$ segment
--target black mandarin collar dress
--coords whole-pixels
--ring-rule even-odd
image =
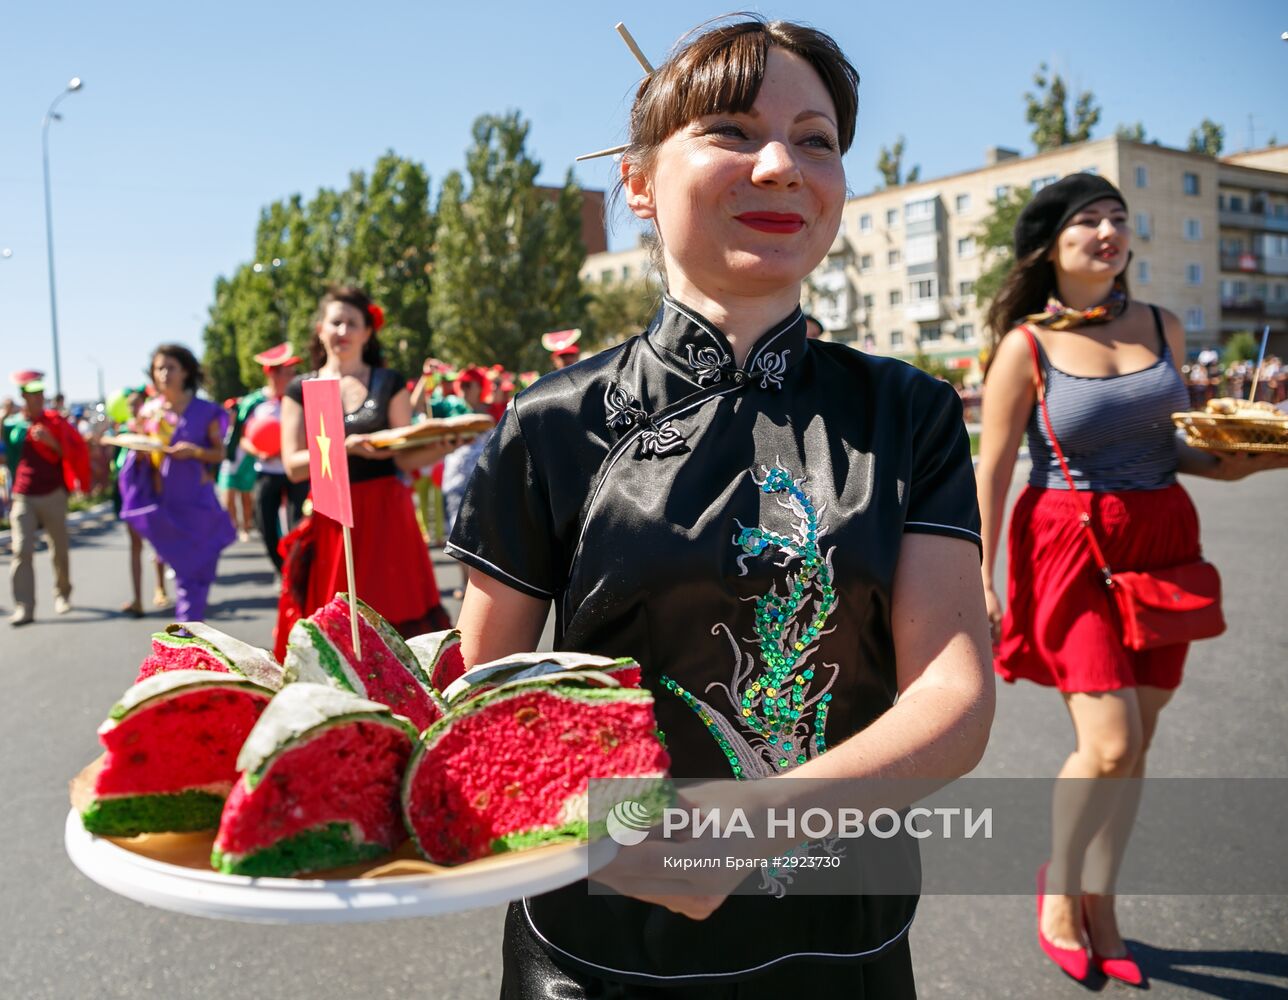
[[[555,602],[555,648],[638,659],[678,778],[755,778],[788,771],[863,729],[892,705],[897,692],[890,598],[904,534],[929,533],[980,543],[974,478],[959,398],[953,389],[902,362],[807,338],[799,308],[762,334],[740,369],[722,332],[691,309],[667,297],[645,334],[540,380],[512,401],[473,475],[447,549],[455,558],[528,595]],[[533,929],[555,956],[597,973],[661,985],[674,977],[735,975],[804,952],[861,959],[900,939],[910,922],[916,897],[733,896],[693,934],[694,922],[637,900],[588,895],[583,884],[525,901]],[[771,907],[775,935],[752,932],[764,905]]]

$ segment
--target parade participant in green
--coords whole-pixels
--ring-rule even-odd
[[[70,611],[71,586],[66,518],[69,492],[88,489],[90,477],[88,450],[79,433],[59,412],[45,407],[44,385],[41,372],[27,371],[14,376],[22,394],[23,408],[5,420],[3,427],[5,452],[14,494],[9,516],[13,531],[11,577],[14,606],[10,621],[14,627],[33,622],[35,602],[34,559],[36,533],[43,528],[48,539],[55,571],[54,608],[58,615]]]

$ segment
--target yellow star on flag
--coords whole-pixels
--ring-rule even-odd
[[[320,450],[321,466],[321,472],[323,477],[332,478],[329,448],[330,438],[326,435],[323,415],[319,412],[319,432],[315,439]]]

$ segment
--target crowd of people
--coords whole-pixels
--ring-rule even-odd
[[[160,584],[174,574],[178,619],[201,617],[222,549],[255,527],[281,577],[274,650],[280,658],[291,624],[348,587],[340,525],[306,509],[309,463],[303,385],[318,376],[339,381],[353,510],[356,592],[407,636],[449,626],[426,543],[442,541],[467,572],[459,622],[466,666],[536,648],[553,605],[556,649],[639,659],[676,775],[707,781],[687,794],[693,807],[765,804],[789,795],[777,778],[951,780],[976,766],[988,741],[995,696],[990,672],[1058,690],[1076,735],[1054,806],[1053,840],[1037,884],[1038,945],[1069,976],[1144,981],[1116,923],[1115,881],[1138,806],[1140,778],[1160,714],[1181,682],[1188,642],[1138,648],[1126,639],[1106,581],[1113,571],[1149,572],[1198,560],[1199,522],[1177,472],[1228,480],[1288,464],[1288,458],[1195,450],[1178,441],[1168,415],[1188,405],[1182,326],[1173,314],[1132,298],[1127,199],[1106,178],[1078,173],[1042,189],[1022,211],[1015,232],[1015,263],[987,317],[996,340],[987,376],[977,475],[958,394],[910,366],[823,340],[800,306],[802,284],[831,248],[847,193],[842,157],[855,138],[858,74],[830,36],[810,27],[748,17],[690,36],[638,86],[620,167],[625,205],[654,232],[666,296],[647,332],[542,379],[477,365],[455,371],[431,358],[411,381],[385,364],[379,335],[384,313],[359,287],[333,287],[321,297],[306,362],[283,344],[258,356],[266,385],[224,407],[200,396],[201,366],[184,346],[161,344],[121,426],[151,443],[126,453],[115,478],[132,547],[130,613],[140,613],[141,544],[153,547]],[[742,998],[806,991],[811,997],[915,997],[909,937],[916,895],[730,895],[742,872],[701,892],[625,868],[607,877],[617,895],[592,895],[583,883],[513,904],[505,921],[502,997],[619,995],[642,985],[679,999],[731,984]],[[43,527],[55,551],[56,612],[71,608],[64,519],[68,492],[91,482],[89,452],[71,420],[44,405],[40,373],[22,373],[23,412],[4,426],[14,477],[14,625],[33,620],[30,538]],[[371,435],[425,418],[487,412],[497,427],[467,442],[446,438],[391,453],[374,446]],[[1028,484],[1009,516],[1005,601],[993,583],[1014,463],[1023,438],[1033,459]],[[575,335],[549,341],[556,370],[578,362]],[[1283,391],[1277,361],[1266,391]]]
[[[61,615],[71,610],[71,579],[66,520],[73,495],[110,499],[129,537],[129,595],[118,610],[136,619],[148,613],[143,594],[144,550],[149,547],[156,580],[149,608],[186,620],[203,617],[221,551],[236,539],[246,542],[257,534],[276,573],[282,575],[287,555],[294,553],[294,569],[284,584],[284,629],[310,601],[286,601],[302,584],[301,560],[316,557],[297,528],[305,518],[309,488],[306,449],[292,468],[282,437],[284,404],[290,434],[298,424],[301,378],[340,370],[326,352],[327,311],[336,293],[380,314],[359,288],[341,288],[327,294],[320,306],[309,371],[285,342],[254,356],[264,375],[264,385],[218,405],[205,393],[202,366],[189,347],[164,343],[153,351],[147,383],[122,389],[97,406],[66,407],[61,395],[47,402],[42,372],[26,369],[11,376],[21,400],[3,403],[4,434],[0,444],[8,464],[0,473],[0,514],[12,524],[14,626],[35,621],[34,551],[41,530],[48,538],[55,574],[54,612]],[[429,357],[414,380],[384,369],[374,393],[365,392],[376,366],[363,362],[362,392],[350,417],[349,435],[475,412],[499,421],[511,396],[536,381],[538,371],[511,372],[500,364],[455,367]],[[352,448],[354,484],[395,474],[388,484],[399,497],[403,483],[412,487],[414,536],[422,543],[442,548],[488,435],[484,433],[372,465],[371,449]],[[417,613],[393,618],[413,635],[424,621],[447,627],[427,558]],[[580,359],[579,331],[563,331],[550,355],[555,371]],[[388,575],[372,572],[359,591],[366,600]],[[316,571],[311,585],[319,596],[339,581]],[[389,524],[373,514],[364,540],[384,532]],[[395,595],[385,606],[400,614],[405,602]],[[378,564],[387,555],[374,552],[360,562]],[[134,447],[120,445],[121,435],[135,437]],[[395,545],[409,543],[410,534],[396,534]],[[337,346],[359,334],[346,329]]]

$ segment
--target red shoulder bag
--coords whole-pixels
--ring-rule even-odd
[[[1121,636],[1125,647],[1136,651],[1213,637],[1223,633],[1226,627],[1221,606],[1221,583],[1218,568],[1205,560],[1199,559],[1156,570],[1112,572],[1095,536],[1089,504],[1083,504],[1052,426],[1046,402],[1044,381],[1035,335],[1027,327],[1023,327],[1034,360],[1038,402],[1049,437],[1072,496],[1083,508],[1079,516],[1094,558],[1119,614]]]

